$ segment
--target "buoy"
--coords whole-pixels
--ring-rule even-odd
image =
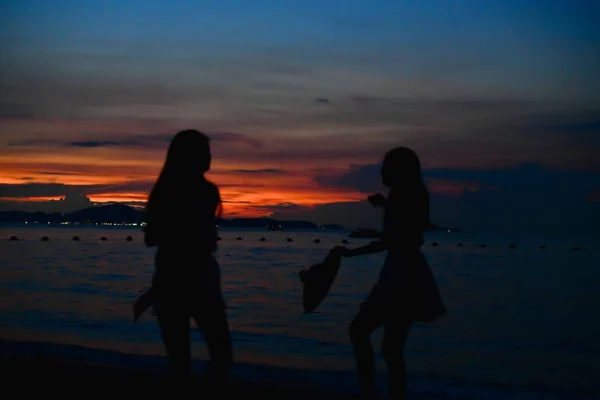
[[[17,236],[11,236],[10,239],[12,241],[17,241],[19,240]]]
[[[103,236],[102,238],[101,236],[101,241],[107,241],[107,237]]]
[[[259,240],[259,241],[264,242],[266,239],[263,237],[262,236]]]
[[[216,240],[219,241],[223,239],[219,236],[217,236]]]
[[[547,249],[547,246],[546,245],[542,245],[538,247],[541,249]]]
[[[516,244],[515,243],[511,243],[509,246],[509,248],[513,249],[516,248]]]
[[[574,246],[572,249],[572,251],[578,251],[582,249],[578,246]]]
[[[126,239],[126,241],[132,241],[133,240],[132,236],[127,236]]]
[[[74,236],[73,239],[75,241],[80,241],[80,237],[78,236]]]
[[[482,244],[484,243],[480,244],[479,243],[479,247],[484,248],[486,247],[486,244]]]
[[[348,240],[347,239],[343,239],[342,242],[344,244],[348,244]]]
[[[50,240],[49,237],[45,236],[40,239],[44,242],[46,242]]]
[[[287,238],[286,241],[289,242],[293,242],[293,239],[291,238]]]
[[[237,237],[236,240],[240,241],[243,239],[241,237]]]
[[[432,242],[432,246],[436,247],[440,245],[436,242]]]
[[[312,241],[315,243],[320,243],[320,239],[317,238]]]
[[[457,245],[457,247],[463,247],[463,243],[459,242]]]

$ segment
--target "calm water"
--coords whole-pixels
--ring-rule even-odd
[[[600,261],[599,238],[492,237],[461,234],[436,233],[430,235],[424,248],[450,313],[436,323],[415,325],[407,344],[407,361],[411,377],[426,377],[430,379],[455,379],[480,385],[523,386],[538,391],[590,392],[598,389],[600,346]],[[132,324],[131,303],[149,285],[153,268],[153,250],[144,247],[139,229],[115,228],[45,227],[5,226],[0,227],[0,337],[9,340],[61,343],[147,356],[163,356],[163,350],[156,324],[151,314],[145,314],[137,325]],[[377,278],[383,254],[345,260],[329,296],[314,314],[303,314],[301,306],[301,286],[297,274],[299,270],[322,259],[332,246],[340,244],[346,232],[265,232],[257,230],[224,230],[218,258],[222,269],[223,289],[228,305],[236,359],[245,364],[304,370],[352,371],[354,364],[346,330],[359,304]],[[207,357],[201,335],[194,334],[194,354],[199,359]],[[364,244],[368,240],[350,239],[349,247]],[[24,240],[15,242],[7,240],[12,234]],[[50,242],[40,242],[41,236],[50,236]],[[379,344],[381,331],[372,338]],[[574,245],[582,246],[580,251],[570,251]],[[70,240],[75,235],[82,237],[80,242]],[[133,236],[133,242],[124,241],[127,235]],[[516,242],[517,248],[509,249],[510,242]],[[317,237],[322,240],[318,245],[311,241]],[[287,243],[285,237],[292,237],[295,242]],[[101,236],[109,237],[107,242],[100,241]],[[476,247],[480,243],[487,243],[485,248]],[[381,357],[378,365],[384,371]]]

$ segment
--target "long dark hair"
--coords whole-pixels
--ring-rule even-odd
[[[195,190],[203,187],[207,188],[210,183],[204,175],[210,168],[211,159],[210,140],[208,136],[196,130],[189,129],[178,132],[172,140],[169,146],[164,164],[156,182],[148,197],[147,208],[149,214],[158,209],[172,198],[191,188]],[[222,204],[219,198],[217,204],[217,214],[220,219],[222,211]]]
[[[384,183],[393,190],[404,188],[413,188],[424,184],[422,177],[421,164],[417,155],[412,149],[405,147],[397,147],[385,153],[382,169]]]
[[[419,158],[415,152],[411,149],[406,147],[398,147],[386,152],[382,167],[382,175],[383,183],[390,188],[389,199],[389,203],[390,211],[396,207],[401,207],[408,206],[415,211],[413,217],[418,217],[419,224],[430,225],[429,216],[429,193],[423,179],[421,165]]]

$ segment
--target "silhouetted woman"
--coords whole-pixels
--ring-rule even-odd
[[[376,398],[376,379],[374,353],[369,336],[382,325],[385,329],[382,347],[382,351],[388,367],[388,386],[391,399],[404,399],[406,391],[406,369],[403,355],[405,343],[411,324],[415,321],[433,321],[446,313],[435,279],[420,249],[424,241],[423,233],[431,228],[429,217],[429,195],[422,179],[419,159],[413,151],[403,146],[387,152],[381,168],[382,183],[389,188],[388,199],[380,194],[368,197],[371,205],[384,208],[383,231],[381,239],[356,249],[338,248],[340,256],[351,257],[387,251],[387,256],[378,281],[364,302],[350,327],[350,335],[354,350],[362,390],[366,398]]]
[[[208,374],[214,378],[225,378],[232,363],[232,348],[225,303],[222,297],[219,266],[213,255],[217,248],[217,220],[221,212],[221,201],[218,187],[206,179],[205,174],[210,168],[211,158],[209,138],[196,130],[185,130],[176,134],[170,145],[163,168],[149,196],[147,207],[146,246],[157,246],[151,292],[152,303],[160,328],[168,359],[169,371],[173,378],[188,378],[191,366],[190,335],[190,318],[194,319],[198,327],[203,333],[208,347],[211,364]]]

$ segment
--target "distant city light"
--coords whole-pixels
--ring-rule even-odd
[[[146,224],[145,222],[139,223],[136,222],[132,223],[121,222],[117,223],[104,222],[102,223],[93,223],[89,221],[80,222],[78,221],[62,221],[57,224],[64,225],[73,225],[88,224],[106,226],[145,226]],[[29,221],[24,221],[23,220],[24,224],[29,224]],[[39,224],[39,221],[34,221],[33,224]],[[47,220],[47,224],[51,224],[53,223]]]

